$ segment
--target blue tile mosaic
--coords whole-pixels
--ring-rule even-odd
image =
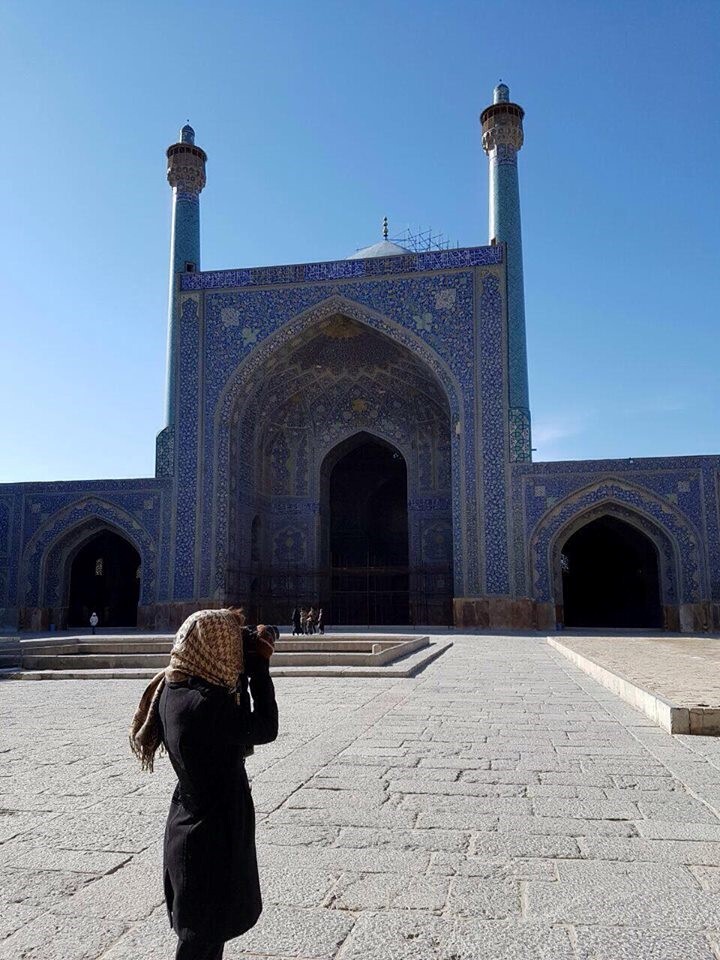
[[[315,263],[202,272],[181,275],[181,290],[186,291],[302,283],[342,279],[363,278],[501,264],[503,260],[503,249],[501,245],[435,251],[382,258],[331,261]]]

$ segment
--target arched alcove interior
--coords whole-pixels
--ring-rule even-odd
[[[109,529],[104,529],[95,533],[68,558],[69,576],[68,627],[86,627],[93,612],[97,613],[101,627],[128,627],[137,625],[137,612],[140,590],[140,556],[134,546],[119,534]]]
[[[571,534],[562,546],[560,556],[562,575],[564,622],[567,627],[660,628],[663,622],[659,565],[657,549],[652,540],[634,525],[612,515],[604,515],[589,521]]]
[[[407,526],[407,558],[405,565],[421,591],[442,585],[437,607],[449,607],[452,594],[452,542],[450,410],[445,390],[429,366],[408,348],[358,321],[339,314],[316,322],[278,346],[245,389],[233,413],[230,452],[230,537],[227,579],[233,596],[246,596],[253,578],[258,580],[259,606],[265,616],[273,615],[286,622],[295,603],[320,604],[330,610],[331,558],[326,512],[329,508],[323,465],[329,453],[362,433],[385,450],[392,448],[404,464]],[[260,518],[263,532],[259,544],[252,534],[256,516]],[[383,526],[382,497],[376,503],[377,529]],[[405,606],[404,620],[417,619]],[[446,623],[447,611],[436,614]],[[372,448],[382,461],[379,447]]]

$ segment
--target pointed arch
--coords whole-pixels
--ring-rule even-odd
[[[86,541],[104,528],[124,538],[136,549],[141,561],[141,584],[140,603],[145,604],[154,602],[156,592],[157,550],[155,541],[140,522],[123,508],[103,498],[90,496],[63,507],[50,516],[29,540],[23,553],[20,587],[21,606],[28,608],[66,605],[62,602],[70,583],[66,578],[68,558],[74,556]]]
[[[368,307],[343,297],[334,295],[309,309],[301,312],[253,348],[230,376],[215,406],[213,421],[214,432],[212,481],[215,485],[212,492],[206,491],[208,526],[212,533],[210,554],[213,573],[209,591],[216,596],[227,589],[227,573],[237,551],[232,549],[232,539],[246,522],[233,518],[231,508],[242,482],[248,484],[247,465],[240,468],[246,472],[239,478],[233,475],[231,464],[245,457],[252,460],[253,452],[237,446],[236,435],[243,417],[241,412],[265,379],[272,380],[279,359],[296,351],[300,346],[320,333],[324,324],[340,318],[352,321],[384,338],[408,353],[448,406],[447,457],[452,466],[451,484],[458,487],[465,472],[465,446],[463,435],[463,394],[459,383],[449,367],[427,343],[414,333]],[[458,513],[454,554],[459,570],[463,551],[462,543],[466,534]],[[349,424],[347,430],[322,441],[315,453],[324,453],[354,431]],[[379,424],[377,435],[401,448],[405,446],[401,437],[391,435]],[[317,488],[306,491],[309,499],[318,498]],[[402,449],[407,462],[412,463],[408,449]],[[475,496],[475,490],[468,492],[468,496]]]

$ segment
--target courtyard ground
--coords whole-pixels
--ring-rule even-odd
[[[719,960],[720,949],[720,739],[671,736],[586,676],[539,637],[453,637],[454,646],[414,680],[278,678],[281,732],[277,743],[259,748],[249,764],[258,816],[258,846],[266,911],[256,929],[227,947],[226,957],[331,960]],[[127,747],[127,727],[144,681],[0,681],[0,960],[170,960],[175,949],[162,902],[161,872],[162,832],[174,776],[164,757],[153,775],[142,774]]]

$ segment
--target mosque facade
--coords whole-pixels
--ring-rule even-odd
[[[413,252],[387,239],[338,261],[216,271],[200,269],[200,206],[207,158],[188,125],[167,152],[169,182],[173,192],[166,420],[158,439],[154,478],[0,485],[0,624],[36,630],[84,626],[95,609],[102,625],[173,629],[192,609],[242,601],[254,617],[287,623],[294,605],[322,606],[329,625],[418,624],[466,628],[647,627],[679,631],[720,630],[720,457],[708,456],[533,463],[526,351],[518,165],[524,114],[502,83],[481,116],[482,145],[489,162],[489,242],[486,246]]]

